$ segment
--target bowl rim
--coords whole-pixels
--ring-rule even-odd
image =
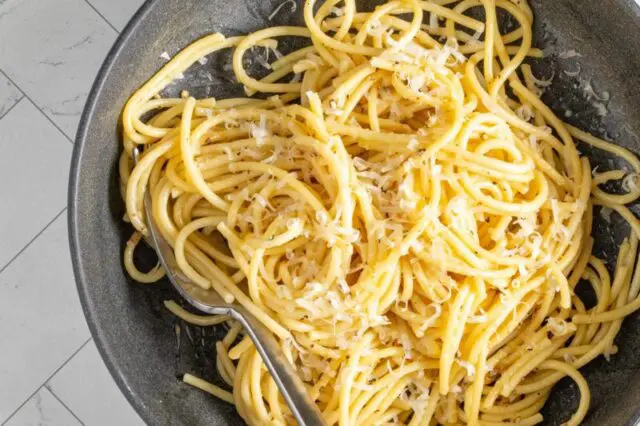
[[[67,221],[69,245],[74,276],[81,306],[92,337],[102,359],[119,389],[144,422],[148,424],[153,420],[141,401],[135,398],[131,388],[126,385],[124,377],[115,365],[114,359],[105,341],[104,330],[99,327],[95,319],[92,306],[94,302],[88,296],[89,280],[85,273],[85,268],[80,249],[80,234],[78,226],[78,201],[80,197],[80,183],[81,161],[88,136],[88,128],[95,115],[98,100],[102,92],[107,77],[110,73],[116,60],[126,44],[135,33],[139,25],[147,16],[158,0],[145,0],[118,36],[106,56],[94,80],[82,113],[75,138],[70,168],[67,204],[68,208]]]

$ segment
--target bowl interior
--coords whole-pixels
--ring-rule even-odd
[[[117,181],[117,161],[120,150],[118,120],[126,99],[163,64],[162,53],[174,54],[194,40],[208,33],[219,31],[226,35],[242,34],[271,25],[301,25],[302,2],[298,1],[294,11],[289,2],[269,21],[269,16],[282,2],[278,0],[259,1],[253,0],[149,0],[125,30],[104,64],[89,99],[78,134],[71,173],[69,223],[72,254],[80,296],[96,342],[110,370],[126,396],[149,424],[222,425],[243,425],[232,406],[182,384],[177,378],[187,371],[216,382],[221,382],[216,374],[212,343],[220,336],[220,330],[191,327],[177,321],[162,308],[162,300],[178,297],[166,283],[144,285],[133,283],[122,268],[122,250],[132,230],[122,222],[124,211]],[[536,44],[547,52],[547,59],[533,63],[538,77],[556,77],[544,96],[545,102],[570,123],[639,152],[640,98],[640,13],[633,0],[532,0],[536,16]],[[640,393],[628,390],[640,384],[640,321],[635,314],[626,320],[617,341],[620,351],[609,362],[599,358],[584,369],[592,391],[592,407],[586,425],[623,425],[635,419],[640,403]],[[197,96],[225,97],[242,93],[223,68],[229,57],[224,53],[189,71],[183,80],[167,89],[167,94],[175,95],[184,88]],[[545,424],[562,424],[577,407],[578,390],[570,381],[564,380],[556,388],[544,409]],[[613,263],[617,246],[630,230],[614,213],[609,224],[597,215],[594,229],[597,253]],[[581,146],[594,165],[609,168],[619,160]],[[149,251],[140,250],[138,261],[151,267],[156,261]],[[300,40],[285,40],[280,48],[285,51],[299,44]]]

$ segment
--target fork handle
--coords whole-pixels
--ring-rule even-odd
[[[175,260],[172,249],[162,236],[156,226],[152,216],[151,198],[147,190],[144,197],[144,206],[153,245],[164,268],[172,284],[185,300],[200,310],[212,314],[223,314],[228,315],[240,322],[253,342],[267,368],[296,420],[300,426],[321,426],[326,425],[317,406],[310,398],[302,382],[296,374],[293,367],[284,356],[280,347],[269,330],[244,308],[238,305],[224,307],[213,305],[210,299],[207,304],[202,298],[197,298],[193,292],[202,292],[203,290],[183,279],[175,273],[179,268]],[[133,151],[134,163],[137,164],[140,152],[136,146]]]
[[[277,386],[297,422],[301,426],[321,426],[326,424],[316,404],[310,398],[304,385],[283,353],[278,343],[269,330],[251,314],[241,307],[235,307],[230,313],[233,318],[240,322],[251,339]]]

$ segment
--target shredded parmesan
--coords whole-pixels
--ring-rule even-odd
[[[266,116],[263,114],[261,114],[259,124],[250,123],[250,131],[251,137],[255,138],[257,146],[262,146],[264,143],[264,139],[270,136],[270,133],[267,127],[266,122]]]
[[[636,173],[627,174],[622,181],[622,188],[627,192],[633,192],[635,193],[640,192],[640,175]]]
[[[268,17],[268,20],[271,21],[281,10],[284,7],[288,4],[290,5],[290,13],[295,13],[297,9],[297,4],[295,0],[285,0],[279,4]]]

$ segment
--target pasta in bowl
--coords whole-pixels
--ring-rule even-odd
[[[218,32],[200,39],[175,56],[128,101],[122,117],[124,148],[120,162],[121,188],[134,233],[125,252],[124,266],[136,281],[153,282],[163,278],[161,268],[141,273],[132,261],[135,247],[147,232],[142,205],[144,191],[151,193],[154,219],[174,251],[182,273],[193,282],[245,307],[275,334],[329,424],[536,424],[543,420],[540,411],[555,383],[567,375],[579,385],[581,403],[568,424],[580,424],[587,413],[590,398],[588,385],[578,369],[597,357],[616,353],[614,341],[624,317],[639,308],[640,275],[634,274],[640,225],[626,205],[640,196],[637,180],[640,164],[632,153],[564,123],[540,99],[540,84],[525,60],[543,56],[532,44],[533,13],[525,1],[420,1],[387,1],[368,13],[359,11],[355,2],[304,3],[305,27],[270,27],[246,36],[226,37]],[[228,324],[228,334],[215,346],[220,375],[234,390],[230,391],[186,375],[186,380],[233,404],[248,424],[289,424],[292,418],[249,340],[229,318],[198,318],[169,302],[166,307],[188,321]],[[232,70],[248,97],[222,99],[190,97],[162,98],[157,95],[194,63],[224,49],[233,49]],[[630,223],[632,231],[620,247],[613,273],[592,252],[593,206],[612,208]],[[634,170],[595,171],[576,147],[578,140],[623,158]],[[274,54],[265,77],[253,78],[244,66],[245,55],[255,50]],[[311,45],[283,55],[276,49],[279,37],[307,38]],[[597,297],[596,305],[588,308],[575,289],[581,279],[588,281]],[[498,24],[498,13],[508,13],[518,24],[508,32]],[[620,181],[625,193],[602,190],[611,181]],[[134,168],[131,153],[136,145],[145,151]],[[477,7],[484,10],[484,19],[474,18]]]

